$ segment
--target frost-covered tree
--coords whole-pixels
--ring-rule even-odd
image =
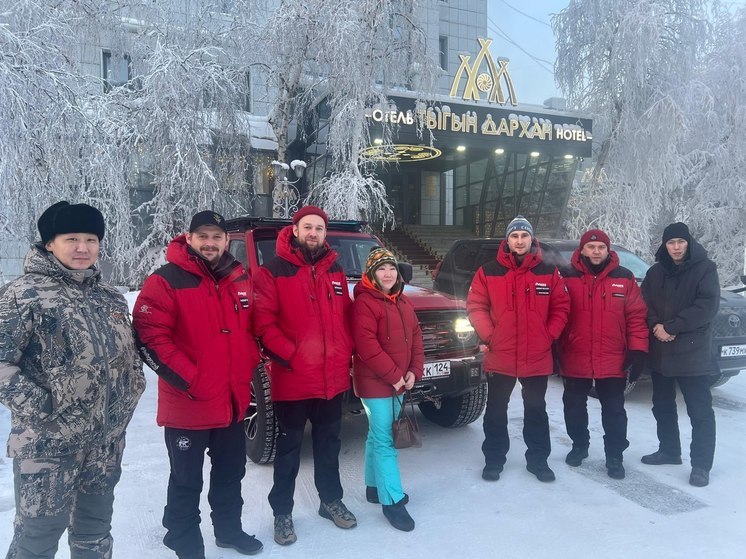
[[[370,144],[365,109],[373,105],[386,103],[385,93],[393,88],[411,88],[425,94],[430,90],[438,72],[423,29],[424,6],[417,0],[281,0],[268,19],[262,43],[267,56],[267,74],[277,96],[269,117],[278,140],[278,159],[284,162],[288,138],[288,125],[322,100],[329,111],[326,148],[332,172],[314,185],[308,199],[322,206],[335,218],[393,221],[392,211],[386,199],[385,187],[359,157],[361,150]]]
[[[578,235],[588,226],[600,226],[610,231],[614,238],[649,258],[659,243],[661,230],[672,220],[687,220],[720,266],[723,283],[733,283],[741,266],[746,231],[743,214],[745,192],[742,138],[738,132],[743,123],[743,90],[746,71],[743,35],[746,24],[743,11],[735,17],[707,0],[573,0],[553,21],[558,53],[554,75],[571,105],[594,116],[594,162],[585,177],[573,188],[566,226],[570,235]]]
[[[168,239],[183,228],[190,214],[206,207],[232,214],[249,209],[247,131],[243,101],[249,93],[246,75],[255,52],[245,38],[251,36],[257,26],[250,18],[254,2],[235,0],[232,14],[220,12],[217,2],[176,0],[170,2],[67,0],[51,3],[32,0],[11,0],[0,16],[0,181],[3,186],[2,208],[7,228],[31,241],[35,236],[35,219],[46,206],[59,199],[95,204],[108,218],[103,257],[113,266],[116,281],[136,284],[151,267]],[[111,61],[126,73],[123,80],[104,80],[83,67],[85,50],[98,49],[100,44],[110,47]]]

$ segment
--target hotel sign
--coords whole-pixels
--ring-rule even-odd
[[[518,104],[511,78],[507,68],[508,61],[504,59],[494,59],[489,51],[492,40],[478,38],[481,48],[472,65],[469,64],[471,55],[459,55],[461,62],[453,80],[450,92],[450,97],[459,97],[458,91],[463,77],[467,77],[460,97],[467,101],[480,101],[480,93],[487,93],[487,102],[506,105],[508,98],[513,106]],[[507,92],[507,97],[500,83],[504,82]],[[487,72],[479,72],[484,67]]]
[[[486,111],[467,110],[461,113],[452,112],[449,107],[430,106],[407,110],[394,109],[386,110],[378,108],[368,110],[365,115],[375,122],[422,127],[428,130],[487,136],[546,141],[556,140],[583,143],[591,140],[591,133],[583,126],[576,123],[554,123],[546,116],[514,114],[496,110]]]

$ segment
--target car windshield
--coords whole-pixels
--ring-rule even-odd
[[[361,278],[368,255],[372,249],[380,246],[376,239],[360,237],[347,237],[335,235],[328,235],[327,241],[333,250],[339,254],[338,261],[342,266],[347,276],[353,278]],[[259,265],[265,264],[275,257],[276,239],[262,239],[255,242]]]
[[[633,253],[627,250],[614,245],[613,249],[619,257],[620,265],[630,270],[634,275],[637,280],[643,280],[650,265]],[[572,256],[573,252],[572,250],[563,250],[559,252],[565,261],[569,262]]]

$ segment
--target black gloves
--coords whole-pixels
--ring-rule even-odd
[[[630,383],[637,381],[641,375],[644,368],[647,355],[645,352],[637,350],[629,350],[626,355],[624,365],[624,369],[628,371],[628,379]]]

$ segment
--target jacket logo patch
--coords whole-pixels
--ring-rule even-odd
[[[143,304],[139,309],[139,312],[143,314],[151,314],[150,311],[150,309],[148,305]]]
[[[612,287],[620,288],[624,288],[625,286],[622,284],[618,284],[612,283]]]
[[[535,283],[535,287],[536,295],[539,296],[546,296],[550,295],[550,289],[548,285],[544,283]]]
[[[342,296],[344,292],[343,293],[343,288],[341,282],[337,281],[331,281],[334,291],[335,295],[340,296]]]
[[[177,448],[181,451],[186,451],[190,449],[192,444],[191,440],[185,436],[181,436],[177,438],[176,443]]]
[[[240,297],[245,297],[247,296],[247,292],[243,291],[238,291],[237,294]]]
[[[246,297],[240,297],[239,299],[239,303],[240,303],[242,308],[244,309],[248,309],[249,307],[249,299]]]
[[[623,298],[626,296],[622,293],[617,293],[615,292],[611,294],[613,295],[611,296],[616,297]]]

